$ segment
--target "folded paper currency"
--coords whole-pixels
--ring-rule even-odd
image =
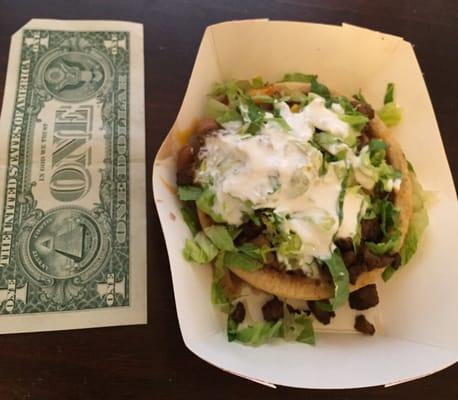
[[[112,21],[78,21],[32,20],[12,36],[0,126],[0,333],[39,331],[146,323],[146,230],[143,55],[143,30],[140,24]]]

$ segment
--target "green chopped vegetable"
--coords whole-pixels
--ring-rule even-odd
[[[183,219],[189,228],[192,234],[195,235],[199,232],[200,228],[200,224],[197,217],[195,210],[191,209],[191,207],[185,206],[180,209]]]
[[[328,267],[330,273],[333,279],[335,290],[334,297],[331,301],[332,306],[334,310],[342,305],[347,302],[349,294],[349,275],[338,249],[335,249],[330,258],[324,261]]]
[[[235,340],[251,346],[258,346],[262,344],[275,337],[279,337],[282,325],[282,320],[278,320],[277,322],[257,322],[254,324],[243,329],[236,331],[235,336]],[[233,326],[231,326],[231,332],[233,335]]]
[[[290,131],[291,129],[291,128],[287,123],[282,117],[276,117],[272,119],[274,121],[281,126],[282,129],[286,132]]]
[[[381,140],[377,139],[373,139],[369,141],[370,158],[372,165],[373,165],[377,167],[381,165],[381,164],[385,159],[387,145]]]
[[[221,283],[221,280],[224,276],[226,272],[224,265],[224,252],[220,252],[217,256],[214,263],[213,274],[213,280],[211,290],[211,298],[212,304],[218,307],[221,311],[225,313],[229,313],[231,308],[231,302],[230,297]]]
[[[382,274],[382,278],[385,282],[389,280],[396,271],[397,269],[392,266],[389,266],[385,268]]]
[[[257,246],[252,243],[246,242],[248,243],[244,243],[237,248],[238,251],[244,254],[253,259],[261,261],[263,259],[262,257],[261,248]]]
[[[395,103],[394,98],[394,84],[390,82],[387,86],[386,92],[384,98],[384,106],[379,110],[377,112],[378,115],[387,126],[392,126],[397,125],[401,121],[402,117],[402,111],[400,107]]]
[[[318,82],[315,76],[311,81],[311,92],[315,93],[326,99],[330,98],[331,95],[329,90],[328,87]]]
[[[386,125],[390,127],[396,125],[401,121],[402,117],[402,110],[398,105],[393,102],[386,104],[379,110],[377,112],[378,115]]]
[[[358,112],[347,97],[342,96],[338,96],[336,97],[332,97],[329,101],[329,106],[330,106],[334,103],[336,103],[340,105],[344,110],[345,114],[346,114],[352,115],[356,113],[362,115],[362,114]]]
[[[254,134],[258,132],[262,126],[264,122],[264,112],[250,99],[244,102],[239,108],[244,122],[247,126],[246,131],[248,133]]]
[[[369,104],[368,103],[362,93],[361,88],[356,95],[355,93],[352,97],[356,100],[362,103],[367,104]]]
[[[220,223],[224,222],[223,218],[213,211],[214,198],[215,196],[213,192],[209,188],[205,188],[200,197],[196,200],[196,204],[199,209],[211,217],[215,222]]]
[[[261,88],[265,86],[265,84],[262,78],[263,77],[257,76],[252,79],[250,83],[252,88]]]
[[[205,111],[205,115],[210,118],[216,119],[220,117],[231,110],[230,109],[229,107],[223,103],[211,97],[209,97],[207,101],[207,103]]]
[[[213,91],[211,95],[216,97],[221,96],[226,96],[229,104],[228,108],[235,109],[239,104],[240,100],[244,95],[243,91],[247,86],[247,81],[228,81],[224,83],[216,84]]]
[[[368,118],[362,114],[354,114],[352,115],[346,114],[342,115],[339,115],[339,118],[343,121],[347,123],[351,126],[358,131],[361,131],[368,121]]]
[[[227,323],[227,327],[226,329],[227,333],[228,341],[231,342],[237,339],[237,333],[238,325],[231,317],[231,315],[228,315]]]
[[[366,245],[371,252],[377,255],[381,255],[389,253],[393,251],[399,244],[401,238],[400,233],[398,229],[391,233],[380,243],[366,242]]]
[[[194,201],[198,199],[202,194],[203,191],[202,188],[195,186],[179,186],[178,189],[178,196],[180,200],[185,201]]]
[[[317,78],[317,75],[311,75],[300,73],[289,73],[285,74],[282,81],[285,82],[291,81],[292,82],[297,82],[310,83]]]
[[[241,252],[234,251],[230,251],[225,253],[224,259],[224,263],[225,267],[229,268],[233,268],[240,269],[248,271],[254,271],[259,269],[263,267],[263,264],[257,260]]]
[[[207,238],[203,232],[199,232],[194,238],[193,240],[189,239],[186,240],[185,245],[183,252],[184,258],[188,261],[204,264],[210,262],[217,256],[218,252],[217,248],[213,245],[211,241]]]
[[[388,104],[389,103],[394,102],[394,84],[392,83],[388,83],[385,94],[384,99],[384,104]]]
[[[407,263],[416,251],[421,237],[423,234],[429,222],[425,201],[425,194],[414,173],[410,172],[412,184],[413,184],[413,212],[405,239],[402,247],[400,253],[403,265]]]
[[[230,300],[227,294],[225,289],[223,287],[220,282],[213,282],[211,288],[211,300],[213,305],[217,307],[221,312],[228,313],[230,312],[231,304]]]
[[[290,341],[296,341],[309,344],[315,344],[315,338],[312,320],[302,311],[298,314],[289,312],[287,305],[284,308],[284,315],[282,327],[282,336],[285,340]]]
[[[396,226],[398,223],[399,214],[399,210],[395,208],[394,204],[388,200],[382,200],[380,207],[380,224],[382,232],[387,235],[390,228]]]
[[[218,249],[225,251],[232,251],[236,249],[234,245],[233,240],[228,230],[225,226],[219,225],[211,225],[211,226],[204,228],[204,232],[207,236]]]
[[[238,112],[234,110],[228,110],[228,111],[222,114],[216,118],[216,121],[220,124],[222,124],[233,121],[242,121],[242,118]]]

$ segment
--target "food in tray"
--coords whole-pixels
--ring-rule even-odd
[[[227,332],[229,339],[256,346],[274,337],[314,344],[313,319],[328,325],[339,307],[348,302],[352,309],[363,311],[376,305],[379,301],[375,283],[381,275],[385,281],[413,255],[428,221],[421,188],[397,141],[387,127],[397,124],[401,118],[401,111],[394,99],[394,85],[388,84],[383,107],[376,113],[360,92],[350,98],[332,92],[313,75],[285,74],[283,81],[268,83],[259,78],[248,81],[233,81],[217,84],[208,99],[206,117],[197,123],[188,143],[179,151],[177,158],[177,176],[178,196],[183,203],[182,214],[194,237],[185,242],[183,254],[188,261],[201,264],[211,263],[213,269],[212,302],[228,315]],[[355,329],[371,335],[375,332],[374,325],[359,312],[355,319]]]

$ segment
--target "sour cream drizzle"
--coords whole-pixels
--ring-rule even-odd
[[[293,113],[286,103],[277,103],[276,108],[291,129],[287,132],[272,119],[265,124],[256,135],[244,135],[239,133],[242,124],[234,122],[228,123],[214,135],[208,137],[200,155],[202,166],[197,176],[199,182],[210,185],[215,194],[213,211],[222,216],[227,223],[237,225],[242,223],[244,215],[254,209],[269,208],[275,213],[283,217],[283,230],[297,233],[302,241],[301,251],[304,256],[304,272],[310,272],[307,267],[315,258],[326,259],[330,257],[333,249],[333,237],[339,229],[338,205],[339,195],[342,189],[342,180],[346,165],[343,161],[330,163],[326,174],[321,177],[319,172],[323,161],[321,152],[309,143],[316,128],[326,131],[342,139],[347,138],[352,128],[338,117],[342,110],[338,107],[325,108],[325,99],[316,96],[300,113]],[[356,231],[358,213],[361,206],[359,199],[349,197],[341,230],[341,234],[350,234]]]

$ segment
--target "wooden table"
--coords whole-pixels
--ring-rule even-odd
[[[458,365],[424,379],[391,388],[327,391],[295,390],[284,388],[272,390],[225,373],[202,361],[185,348],[178,327],[166,250],[152,198],[152,191],[148,190],[149,215],[148,234],[148,325],[50,333],[41,333],[0,336],[0,399],[74,400],[140,399],[272,399],[276,398],[345,399],[458,399]],[[298,20],[335,24],[346,22],[402,36],[413,43],[428,86],[456,185],[458,178],[458,81],[456,77],[458,62],[456,48],[458,41],[458,2],[453,0],[391,1],[333,0],[245,1],[93,0],[55,0],[23,1],[0,0],[0,98],[2,98],[10,36],[31,18],[106,19],[120,19],[143,22],[145,28],[147,150],[147,180],[149,189],[153,157],[176,116],[185,90],[200,40],[206,26],[223,20],[266,17],[273,19]]]

